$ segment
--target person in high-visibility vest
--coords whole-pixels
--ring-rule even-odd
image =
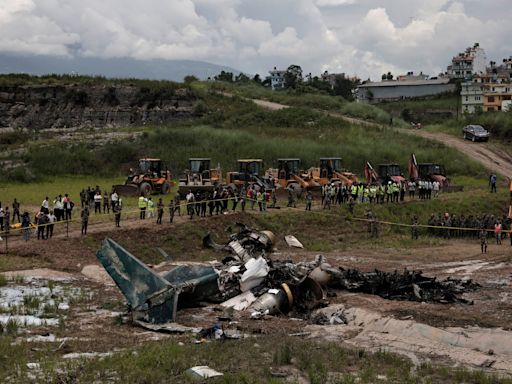
[[[151,197],[149,197],[147,201],[148,216],[149,218],[153,218],[155,215],[155,209],[154,202],[153,202]]]
[[[141,195],[138,199],[138,206],[140,210],[140,218],[141,220],[145,219],[146,210],[147,206],[147,200],[143,194],[141,194]]]

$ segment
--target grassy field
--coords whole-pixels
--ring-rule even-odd
[[[456,116],[457,106],[457,96],[451,94],[426,98],[388,102],[383,102],[376,104],[377,107],[396,117],[400,117],[408,123],[412,121],[420,122],[424,125],[444,122],[446,120]]]
[[[148,343],[141,347],[116,353],[107,357],[63,361],[52,353],[43,358],[47,351],[30,351],[31,344],[11,345],[9,336],[0,336],[0,377],[10,383],[43,382],[69,383],[73,382],[146,383],[186,383],[197,382],[185,373],[188,368],[199,365],[206,365],[223,373],[223,377],[207,380],[213,383],[283,383],[283,379],[277,378],[272,372],[288,371],[293,373],[297,380],[307,380],[312,384],[337,383],[373,383],[381,381],[397,383],[442,383],[509,384],[512,380],[486,374],[478,370],[473,371],[441,365],[425,364],[415,367],[407,359],[386,351],[369,352],[342,346],[336,343],[322,343],[284,336],[264,336],[236,341],[214,342],[197,345],[190,343],[190,338],[182,337],[183,343],[168,340]],[[29,372],[25,363],[42,361],[39,371]]]

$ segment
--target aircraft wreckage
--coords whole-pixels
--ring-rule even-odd
[[[218,303],[225,307],[250,311],[252,318],[264,316],[290,313],[307,314],[313,309],[327,304],[326,291],[335,289],[379,295],[387,299],[442,303],[470,303],[462,297],[462,293],[476,289],[479,285],[469,280],[448,279],[443,281],[422,275],[421,271],[385,272],[379,271],[367,272],[330,266],[325,258],[319,254],[313,261],[295,263],[289,260],[273,260],[271,253],[275,238],[273,233],[268,231],[258,231],[237,223],[239,231],[231,235],[226,245],[216,244],[208,234],[203,240],[204,246],[211,247],[227,254],[223,261],[206,264],[193,263],[176,266],[164,273],[157,273],[111,239],[106,239],[97,253],[97,257],[127,300],[132,317],[137,323],[161,324],[175,321],[179,308],[200,306],[203,302]]]

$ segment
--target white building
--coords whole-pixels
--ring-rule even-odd
[[[394,101],[404,99],[431,96],[454,91],[456,85],[449,83],[450,78],[434,78],[426,80],[405,80],[401,81],[391,80],[379,82],[369,82],[358,86],[354,93],[356,101],[369,102]]]
[[[483,85],[481,82],[473,81],[466,81],[461,86],[461,93],[460,91],[461,99],[462,113],[469,113],[471,114],[483,110],[483,99],[484,101]]]
[[[284,76],[286,72],[286,70],[277,70],[275,66],[273,70],[269,71],[270,75],[271,85],[272,90],[281,89],[283,89],[285,84],[285,80]]]
[[[460,79],[471,79],[474,75],[486,73],[486,63],[485,52],[479,45],[479,43],[475,43],[473,47],[469,47],[463,52],[452,58],[452,63],[447,68],[448,75],[453,78]]]

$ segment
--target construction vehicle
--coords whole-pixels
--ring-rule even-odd
[[[342,170],[342,159],[339,157],[325,157],[320,159],[320,166],[316,167],[310,168],[308,172],[312,178],[318,185],[323,186],[330,183],[339,184],[343,184],[349,186],[358,181],[357,176],[353,173]]]
[[[372,184],[376,183],[383,184],[387,184],[390,182],[401,183],[405,182],[405,178],[403,176],[399,165],[394,163],[382,164],[378,164],[378,173],[367,160],[366,161],[364,169],[365,176],[367,184]]]
[[[260,188],[264,190],[269,190],[274,188],[273,182],[262,176],[263,172],[263,159],[239,159],[238,162],[239,167],[237,172],[227,172],[225,183],[232,189],[237,189],[245,185],[251,185],[256,184]]]
[[[179,191],[180,195],[185,196],[190,190],[194,193],[199,192],[209,192],[214,190],[221,182],[221,172],[220,167],[214,168],[215,169],[210,168],[210,158],[189,158],[189,168],[184,173],[184,177],[179,180]]]
[[[409,176],[411,180],[422,179],[422,180],[437,181],[444,187],[448,186],[448,182],[445,171],[443,166],[433,163],[418,163],[416,159],[414,152],[410,157],[408,166],[409,170]]]
[[[120,196],[135,196],[142,195],[147,196],[152,193],[168,194],[174,183],[171,178],[171,173],[167,168],[165,164],[161,159],[155,158],[143,158],[139,160],[138,168],[136,170],[130,169],[130,172],[124,184],[118,185],[113,185],[112,187]]]
[[[271,168],[266,171],[266,175],[273,178],[276,182],[276,186],[282,188],[304,189],[312,189],[321,186],[310,176],[309,172],[305,172],[300,169],[301,160],[297,158],[282,158],[277,160],[278,168]]]

